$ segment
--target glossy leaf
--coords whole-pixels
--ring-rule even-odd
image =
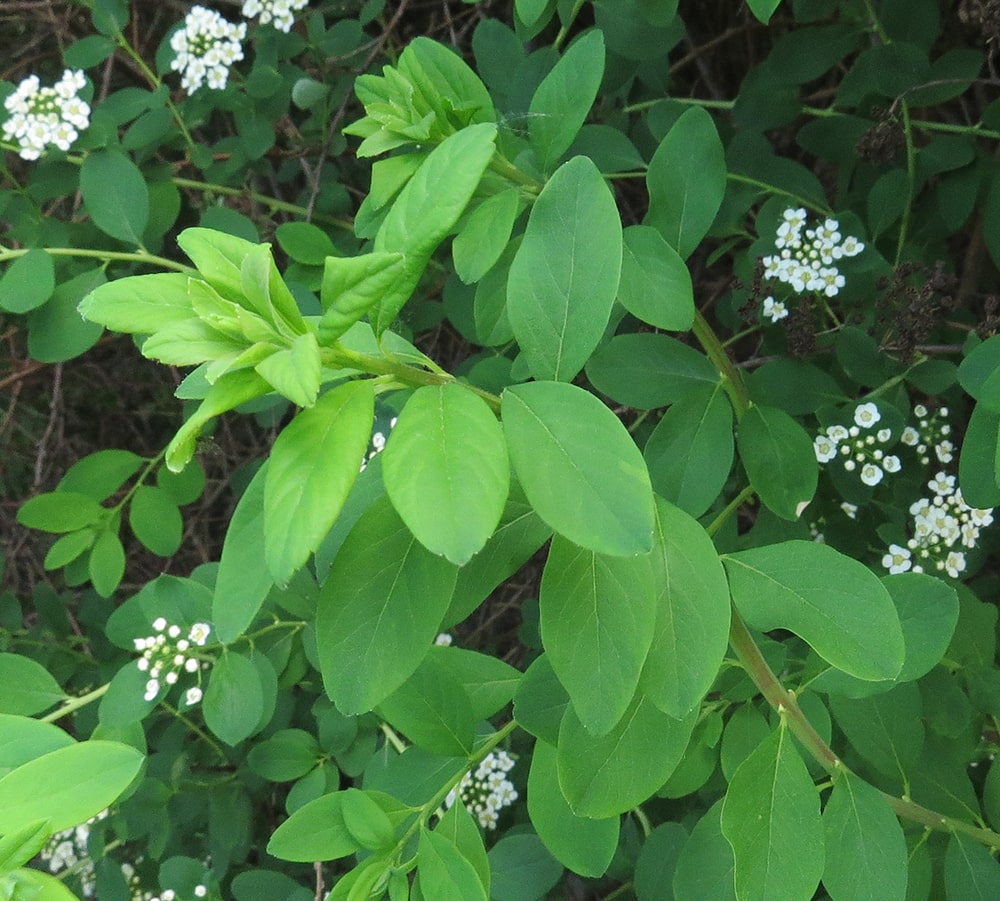
[[[908,863],[907,845],[900,824],[888,803],[877,789],[846,770],[837,778],[822,815],[825,838],[825,865],[822,880],[833,901],[903,901],[907,893]]]
[[[819,469],[812,441],[803,427],[782,410],[772,407],[753,404],[740,419],[737,443],[741,460],[754,490],[766,506],[777,515],[788,520],[797,520],[805,508],[812,500],[816,490]]]
[[[372,381],[356,379],[327,391],[311,408],[300,413],[280,434],[272,449],[264,490],[264,519],[265,557],[269,571],[277,584],[284,585],[318,547],[336,519],[357,477],[368,445],[374,413],[374,390]]]
[[[807,541],[789,541],[723,556],[735,605],[751,627],[764,631],[782,627],[798,634],[831,664],[860,679],[875,681],[894,678],[900,671],[906,653],[897,611],[886,588],[868,568],[825,545]]]
[[[550,663],[569,695],[579,720],[591,735],[607,735],[621,719],[631,703],[655,629],[657,588],[650,556],[611,557],[581,548],[558,536],[551,545],[539,592],[541,634]]]
[[[615,200],[596,166],[587,157],[575,157],[555,171],[533,205],[523,239],[511,265],[507,289],[507,313],[516,338],[534,378],[569,382],[579,373],[602,338],[618,288],[621,264],[622,228]]]
[[[681,115],[661,142],[649,163],[646,179],[649,196],[649,207],[644,223],[657,229],[682,259],[686,259],[709,230],[725,194],[727,169],[722,144],[710,115],[702,107],[692,106]]]
[[[418,668],[432,643],[451,598],[457,574],[455,566],[423,549],[399,518],[386,498],[379,499],[362,515],[340,549],[321,593],[316,623],[320,665],[326,690],[342,712],[349,714],[368,712],[395,690]]]
[[[656,622],[653,639],[638,683],[645,696],[663,712],[673,717],[683,717],[698,704],[716,677],[727,648],[730,619],[730,599],[725,573],[711,539],[699,523],[679,509],[657,498],[657,524],[654,537],[653,568],[657,586]]]
[[[735,859],[734,881],[737,897],[742,901],[768,901],[777,897],[787,901],[810,901],[824,870],[824,837],[820,814],[818,793],[786,727],[782,723],[737,769],[730,782],[722,808],[722,831],[732,846]]]
[[[503,427],[513,466],[527,497],[540,517],[553,529],[580,546],[604,554],[627,556],[650,551],[654,521],[653,497],[646,468],[637,447],[620,421],[594,396],[574,386],[551,382],[534,382],[507,389],[502,396]]]
[[[383,477],[387,493],[405,523],[426,548],[460,566],[481,550],[500,522],[508,492],[510,468],[502,428],[488,405],[471,391],[457,384],[418,388],[405,405],[383,453]]]
[[[676,719],[660,711],[645,697],[638,695],[620,720],[609,733],[596,738],[585,729],[572,706],[567,709],[560,728],[557,761],[559,786],[576,815],[598,818],[624,813],[641,804],[663,786],[682,758],[698,716],[697,712],[690,713],[683,719]]]
[[[561,792],[558,782],[556,748],[538,740],[534,747],[528,781],[528,810],[531,822],[545,846],[557,861],[581,876],[600,877],[606,872],[618,844],[619,834],[619,816],[602,819],[581,818],[575,815]]]
[[[603,77],[605,56],[603,34],[595,29],[574,42],[541,82],[533,95],[529,109],[528,130],[530,143],[542,170],[549,171],[570,146],[584,122],[595,100]]]

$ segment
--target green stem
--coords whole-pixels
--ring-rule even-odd
[[[0,249],[0,263],[8,261],[25,255],[32,250],[41,249],[51,256],[64,256],[82,258],[93,258],[108,262],[120,261],[141,263],[181,272],[194,274],[195,270],[188,266],[172,260],[145,252],[119,252],[68,247],[44,247],[38,248]]]
[[[805,749],[835,778],[849,771],[804,715],[797,702],[795,692],[785,689],[768,664],[737,610],[733,607],[731,613],[730,644],[744,669],[767,701],[785,720]],[[885,792],[880,792],[896,815],[934,830],[952,833],[959,832],[991,848],[1000,848],[1000,834],[926,808],[904,797],[900,798]]]
[[[906,155],[907,187],[907,197],[903,206],[900,224],[894,268],[898,268],[901,261],[905,244],[907,239],[916,178],[915,173],[916,151],[913,139],[913,133],[909,115],[909,104],[904,100],[900,100],[900,106],[905,139]]]
[[[52,723],[72,713],[103,697],[109,689],[111,683],[107,683],[81,696],[69,698],[63,702],[56,710],[38,719],[42,722]]]
[[[585,0],[576,0],[565,23],[562,24],[552,45],[554,49],[558,51],[568,35],[569,29],[572,25],[584,4]]]
[[[692,331],[722,379],[722,385],[729,396],[738,420],[751,405],[741,375],[729,357],[722,343],[702,314],[697,311],[693,325]]]
[[[728,518],[735,514],[741,505],[754,496],[755,492],[751,485],[746,485],[726,506],[713,520],[710,524],[705,527],[706,532],[711,536],[715,535]]]

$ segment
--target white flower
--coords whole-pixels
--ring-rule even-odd
[[[869,402],[858,406],[854,412],[854,420],[857,426],[863,428],[870,428],[881,420],[881,415],[875,403]]]
[[[155,632],[163,632],[167,627],[167,620],[161,616],[154,620],[152,626]]]
[[[851,519],[857,519],[858,506],[845,501],[840,504],[840,506],[844,513]]]
[[[769,296],[763,302],[763,315],[774,323],[788,316],[789,312],[783,302],[776,301],[773,296]]]
[[[887,553],[883,556],[882,565],[889,570],[890,574],[897,574],[907,572],[911,567],[911,552],[907,549],[896,544],[891,544]]]
[[[818,463],[824,463],[828,462],[836,457],[838,448],[827,436],[819,435],[814,440],[814,450]]]
[[[61,78],[54,87],[41,87],[38,77],[33,74],[22,80],[13,93],[6,98],[4,105],[9,115],[2,127],[3,139],[19,144],[19,155],[26,160],[37,160],[49,144],[66,152],[81,131],[89,126],[90,107],[76,93],[87,85],[82,71],[65,70]]]
[[[916,446],[919,442],[919,434],[916,429],[908,425],[902,432],[900,441],[909,446]]]
[[[901,465],[899,458],[894,455],[886,455],[881,462],[882,468],[888,473],[895,473],[900,471]]]
[[[860,476],[862,482],[867,485],[872,487],[878,484],[883,479],[883,470],[879,467],[872,463],[866,463],[862,468]]]
[[[961,573],[966,567],[964,552],[950,551],[944,563],[944,568],[948,575],[954,578],[958,578]]]
[[[246,34],[246,23],[234,24],[227,21],[219,13],[200,6],[193,6],[185,18],[183,27],[173,34],[169,44],[176,54],[170,67],[182,74],[182,85],[189,94],[197,91],[204,83],[210,88],[218,90],[224,88],[228,80],[230,66],[244,57],[241,43]]]
[[[199,884],[194,889],[194,895],[199,898],[206,897],[208,891],[206,886]]]
[[[145,702],[151,701],[155,699],[159,693],[160,686],[157,679],[154,678],[147,681],[144,697]]]
[[[953,457],[954,445],[949,440],[944,440],[935,445],[935,454],[939,462],[944,463],[952,462]]]
[[[194,706],[202,700],[203,693],[200,687],[195,686],[188,689],[185,693],[185,702],[187,706]]]
[[[437,635],[434,641],[434,644],[440,646],[451,646],[453,643],[453,638],[451,634],[446,632],[442,632]]]
[[[955,477],[948,475],[941,471],[928,483],[928,487],[937,495],[942,497],[952,495],[955,484]]]
[[[293,11],[301,10],[307,6],[308,0],[245,0],[242,10],[243,15],[247,18],[258,16],[261,24],[271,23],[278,30],[288,32],[294,22]]]
[[[210,633],[211,629],[209,625],[205,623],[199,622],[192,625],[189,631],[188,639],[199,646],[204,646]]]

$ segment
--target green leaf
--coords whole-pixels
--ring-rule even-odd
[[[539,592],[541,636],[550,662],[564,687],[583,726],[593,735],[607,735],[622,718],[631,703],[654,632],[658,588],[650,556],[612,557],[581,548],[558,536],[552,540]]]
[[[246,761],[252,771],[263,778],[273,782],[286,782],[301,778],[317,766],[322,756],[317,740],[313,735],[301,729],[282,729],[251,748]]]
[[[603,34],[596,29],[576,40],[541,82],[533,95],[529,109],[528,128],[529,139],[540,168],[549,172],[574,141],[596,98],[604,73],[605,54]]]
[[[42,362],[55,363],[67,361],[81,355],[98,341],[103,330],[98,324],[87,321],[78,314],[78,307],[83,297],[107,280],[102,267],[82,273],[58,285],[47,302],[32,313],[28,320],[28,350],[32,359]]]
[[[209,228],[196,227],[186,229],[177,236],[177,243],[194,264],[200,274],[223,298],[246,307],[247,302],[243,292],[242,264],[244,260],[258,245],[242,238]]]
[[[236,745],[256,731],[264,709],[264,691],[257,668],[249,658],[239,653],[227,650],[213,665],[202,703],[205,722],[211,732],[228,745]]]
[[[751,627],[764,631],[782,627],[798,634],[831,664],[858,678],[873,681],[895,678],[900,671],[906,653],[897,611],[886,588],[868,568],[827,546],[815,542],[795,540],[723,556],[735,605]]]
[[[343,815],[343,804],[344,792],[335,792],[315,799],[301,807],[279,826],[271,836],[267,846],[268,853],[283,860],[298,862],[327,861],[346,857],[356,852],[362,847],[348,829]]]
[[[427,655],[413,674],[397,689],[379,704],[379,712],[392,726],[406,735],[412,743],[428,751],[445,756],[466,756],[472,752],[476,720],[468,696],[444,657],[439,655]]]
[[[752,405],[740,419],[737,440],[740,457],[754,490],[764,504],[777,515],[787,520],[797,520],[806,506],[811,502],[816,490],[819,468],[812,442],[804,428],[785,412],[775,407]]]
[[[80,173],[80,189],[87,208],[96,226],[102,231],[114,238],[132,245],[141,246],[143,234],[149,221],[149,194],[145,179],[140,171],[128,157],[115,151],[95,150],[85,156]]]
[[[18,510],[17,521],[25,527],[53,533],[76,531],[98,522],[107,512],[93,497],[83,493],[59,490],[35,496],[24,503]]]
[[[732,847],[723,834],[720,819],[724,799],[719,799],[701,818],[695,825],[678,858],[673,881],[674,898],[678,901],[699,901],[710,898],[714,901],[737,901],[734,885],[734,864]]]
[[[510,701],[523,676],[520,672],[502,660],[492,655],[455,647],[444,647],[435,645],[430,648],[428,659],[436,658],[442,661],[465,691],[471,704],[475,722],[490,717]]]
[[[722,831],[732,846],[735,859],[734,879],[737,897],[743,901],[769,901],[780,897],[784,901],[810,901],[824,870],[824,838],[819,806],[819,795],[784,722],[737,769],[729,785],[723,805],[721,819]]]
[[[375,252],[400,253],[404,256],[403,269],[392,290],[384,295],[371,318],[376,334],[384,332],[393,321],[415,288],[431,255],[459,219],[477,187],[495,151],[496,126],[491,123],[480,123],[463,129],[447,138],[430,153],[396,199],[374,239]]]
[[[61,702],[66,696],[59,685],[46,668],[33,659],[14,653],[0,653],[0,713],[31,716],[40,713]]]
[[[29,868],[22,868],[9,873],[0,874],[0,892],[5,897],[17,901],[21,899],[31,899],[31,901],[78,901],[77,897],[57,878],[47,873]]]
[[[421,888],[425,897],[443,901],[488,901],[487,892],[471,862],[462,854],[452,840],[437,831],[432,832],[422,825],[417,850],[418,870]]]
[[[989,850],[978,842],[957,832],[953,832],[949,839],[944,862],[944,882],[948,901],[986,901],[996,898],[1000,892],[1000,866]]]
[[[456,803],[451,805],[439,821],[435,828],[435,832],[448,838],[472,865],[484,889],[494,898],[491,883],[491,870],[484,843],[481,829],[463,803]]]
[[[0,776],[4,776],[18,766],[52,751],[73,744],[74,740],[63,730],[51,724],[26,716],[0,713]]]
[[[270,355],[257,364],[254,368],[277,392],[298,406],[306,408],[312,407],[316,402],[321,380],[321,362],[319,348],[315,334],[308,332],[295,338],[290,347]]]
[[[52,833],[49,819],[43,819],[27,824],[21,828],[3,836],[0,840],[0,874],[5,874],[26,864],[44,848]]]
[[[57,486],[58,490],[64,492],[76,492],[87,495],[99,502],[105,500],[117,491],[125,481],[137,472],[144,462],[143,458],[129,451],[110,449],[90,454],[73,464],[66,472]]]
[[[694,389],[671,405],[649,437],[643,451],[653,487],[657,493],[692,516],[701,516],[717,498],[727,480],[733,461],[733,418],[731,405],[718,383]]]
[[[45,569],[49,571],[66,566],[79,558],[92,547],[96,538],[95,530],[90,527],[63,535],[52,544],[45,556],[43,564]]]
[[[255,475],[241,497],[231,518],[224,542],[213,595],[212,620],[218,640],[226,645],[235,641],[251,623],[274,583],[267,567],[259,565],[265,554],[264,519],[264,491],[269,463],[265,462]]]
[[[634,883],[636,898],[640,901],[675,901],[676,896],[673,891],[673,880],[679,856],[688,838],[688,832],[682,824],[675,822],[665,822],[656,827],[646,836],[636,861]]]
[[[321,290],[321,301],[324,311],[318,325],[319,339],[324,346],[330,346],[392,290],[396,282],[404,272],[405,257],[399,252],[386,253],[367,253],[354,257],[326,257]]]
[[[640,676],[639,687],[649,700],[665,713],[673,717],[683,717],[698,704],[717,676],[728,645],[730,606],[728,585],[723,568],[711,539],[699,523],[679,509],[658,497],[656,530],[654,537],[653,568],[657,586],[656,622],[653,639]]]
[[[106,530],[98,535],[92,547],[88,563],[88,574],[94,589],[101,597],[110,597],[118,586],[124,574],[126,560],[123,545],[116,531]]]
[[[959,367],[958,374],[959,382],[966,392],[992,412],[1000,412],[1000,335],[996,335],[977,345],[963,360]]]
[[[334,256],[339,252],[325,231],[312,223],[300,221],[288,221],[280,224],[275,231],[275,237],[279,245],[290,258],[305,265],[323,266],[327,257]]]
[[[130,746],[111,741],[89,740],[64,747],[45,754],[18,767],[0,779],[0,832],[8,835],[38,820],[49,819],[52,832],[58,832],[84,822],[102,811],[121,795],[139,772],[144,760],[143,755]]]
[[[514,715],[520,727],[548,744],[556,746],[564,714],[569,704],[569,696],[553,670],[547,654],[543,653],[530,664],[519,683],[514,698]]]
[[[182,544],[183,520],[176,505],[165,491],[159,488],[143,485],[136,490],[129,507],[129,523],[137,538],[151,551],[159,556],[168,557],[174,554]]]
[[[302,335],[307,330],[296,301],[279,273],[269,244],[252,244],[240,263],[240,281],[242,296],[237,302],[259,315],[280,334],[288,338]]]
[[[510,467],[501,426],[486,403],[460,384],[418,388],[403,408],[383,454],[383,477],[387,494],[406,525],[426,548],[460,566],[481,550],[500,522],[508,492]]]
[[[327,692],[343,713],[352,714],[370,711],[409,678],[426,655],[450,601],[457,574],[455,566],[423,549],[402,522],[385,496],[375,501],[357,522],[340,549],[321,592],[316,625],[320,667]]]
[[[528,781],[527,807],[531,822],[545,846],[557,861],[581,876],[599,877],[605,874],[618,845],[619,833],[619,818],[589,819],[576,816],[559,789],[556,748],[538,740],[534,747]]]
[[[621,267],[622,227],[614,197],[596,166],[587,157],[574,157],[557,170],[545,185],[531,209],[524,237],[511,265],[507,289],[507,315],[533,377],[569,382],[578,374],[603,337],[618,288]]]
[[[351,835],[362,848],[372,851],[388,850],[395,843],[396,835],[392,822],[379,804],[366,792],[353,788],[349,788],[342,793],[341,812],[346,826]]]
[[[477,206],[466,218],[452,244],[452,251],[456,274],[466,284],[477,282],[496,264],[507,245],[520,208],[520,190],[512,187],[489,197]]]
[[[215,417],[257,397],[270,393],[272,387],[253,370],[241,370],[224,374],[213,384],[197,409],[185,422],[168,445],[165,456],[168,469],[174,472],[181,472],[194,455],[196,440],[203,426]]]
[[[870,697],[856,699],[830,695],[829,702],[835,721],[849,739],[854,750],[866,761],[879,771],[904,786],[915,773],[924,742],[923,708],[919,689],[915,683],[903,683],[888,692]]]
[[[725,195],[727,170],[723,148],[711,116],[701,107],[692,106],[679,117],[658,147],[649,163],[646,179],[650,205],[643,223],[657,229],[683,260],[687,258],[708,232]]]
[[[621,277],[616,299],[636,318],[654,327],[674,331],[686,331],[692,327],[695,312],[692,281],[687,266],[676,251],[654,227],[637,225],[624,229],[624,248]]]
[[[626,556],[650,551],[654,521],[653,496],[644,460],[624,426],[596,397],[573,385],[554,382],[535,382],[508,388],[502,395],[503,425],[511,460],[527,497],[540,517],[555,530],[578,545],[603,554]]]
[[[879,791],[850,772],[844,771],[838,777],[823,812],[822,819],[825,835],[825,862],[822,881],[834,901],[904,901],[907,893],[908,869],[907,845],[899,822],[888,803]]]
[[[1000,454],[997,449],[1000,444],[1000,414],[995,413],[982,404],[975,404],[969,418],[960,451],[959,466],[959,482],[964,498],[968,504],[985,509],[1000,504]]]
[[[178,273],[159,273],[148,275],[133,276],[112,280],[97,287],[83,298],[79,305],[79,312],[84,318],[117,332],[132,334],[152,334],[167,326],[197,318],[188,291],[189,275]]]
[[[641,332],[616,335],[591,357],[586,366],[587,376],[596,388],[617,402],[640,409],[652,409],[672,404],[696,389],[719,384],[719,375],[705,355],[673,338],[659,333]]]
[[[768,24],[770,18],[779,5],[780,0],[746,0],[748,6],[755,17],[763,24]]]
[[[492,901],[535,901],[544,897],[557,883],[563,873],[563,866],[551,856],[536,833],[505,834],[489,851],[488,857],[492,880],[489,893]]]
[[[0,309],[13,313],[26,313],[39,307],[51,297],[55,288],[55,271],[51,256],[42,249],[34,248],[13,261],[0,278]]]
[[[374,385],[370,380],[357,380],[345,383],[325,393],[312,408],[302,412],[281,432],[272,449],[264,491],[265,560],[274,581],[283,586],[317,548],[334,523],[357,477],[369,440],[374,413]]]
[[[637,695],[624,715],[609,733],[596,738],[585,729],[572,706],[567,709],[560,729],[557,755],[559,786],[574,812],[579,816],[598,818],[624,813],[646,801],[665,783],[682,758],[698,716],[697,711],[692,711],[683,719],[676,719],[663,713],[642,695]]]

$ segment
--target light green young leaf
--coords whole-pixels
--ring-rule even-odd
[[[653,495],[644,461],[630,435],[617,417],[593,395],[573,385],[554,382],[533,382],[509,388],[501,395],[504,433],[513,465],[526,496],[540,517],[556,531],[578,545],[603,554],[623,556],[646,553],[651,549],[654,523]]]
[[[602,819],[583,818],[575,815],[559,788],[556,748],[538,740],[534,746],[528,780],[527,806],[531,822],[543,843],[556,860],[574,872],[583,876],[600,877],[606,872],[618,844],[620,823],[618,816]]]
[[[21,868],[8,873],[0,873],[0,896],[12,899],[30,898],[34,901],[78,901],[77,896],[70,891],[60,879],[47,873],[31,868]]]
[[[465,220],[451,245],[456,273],[464,283],[469,284],[479,281],[497,262],[510,239],[511,232],[520,208],[520,190],[512,187],[489,197],[477,206]]]
[[[608,817],[624,813],[648,800],[667,780],[682,758],[698,716],[694,710],[683,719],[676,719],[660,711],[643,695],[636,695],[625,714],[609,733],[596,738],[585,729],[572,706],[567,708],[560,728],[557,759],[560,789],[576,815],[597,818]]]
[[[401,521],[386,496],[375,501],[361,517],[338,552],[321,593],[316,626],[321,670],[326,690],[342,713],[355,714],[370,711],[403,683],[415,671],[428,652],[453,592],[458,569],[423,548]]]
[[[17,767],[42,755],[74,743],[73,739],[63,730],[51,724],[26,716],[0,713],[0,735],[4,739],[0,744],[0,777],[4,776]]]
[[[187,465],[194,453],[196,440],[203,426],[213,418],[246,402],[271,392],[271,386],[252,370],[239,370],[222,375],[210,388],[204,399],[197,409],[183,424],[167,447],[165,457],[167,468],[174,472],[179,472]]]
[[[807,769],[795,748],[791,734],[783,723],[737,769],[730,782],[722,808],[721,823],[723,832],[733,849],[735,860],[734,878],[737,897],[742,901],[809,901],[813,896],[824,869],[824,838],[819,806],[819,796]]]
[[[237,354],[246,348],[245,340],[231,337],[211,327],[199,319],[188,319],[183,321],[165,325],[143,342],[141,350],[144,356],[167,365],[182,366],[192,366]]]
[[[551,665],[566,689],[582,725],[593,735],[607,735],[622,718],[631,703],[654,632],[656,615],[657,587],[650,556],[612,557],[581,548],[558,535],[552,540],[539,591],[541,636]]]
[[[168,558],[177,551],[181,544],[183,528],[183,520],[177,507],[166,492],[159,488],[142,484],[135,492],[129,506],[129,523],[136,536],[144,546],[157,555]]]
[[[81,529],[100,521],[107,512],[93,497],[80,492],[60,490],[37,495],[24,503],[18,510],[17,521],[25,527],[53,533],[67,532]]]
[[[860,679],[875,681],[894,678],[901,670],[906,650],[896,608],[885,586],[866,566],[821,543],[797,540],[724,555],[733,601],[749,625],[763,632],[782,627],[798,634],[831,664]]]
[[[325,346],[330,346],[389,292],[404,271],[405,259],[401,253],[371,253],[352,257],[326,257],[320,297],[324,312],[318,324],[319,340]]]
[[[569,382],[580,372],[604,335],[619,284],[622,252],[622,227],[614,197],[594,163],[582,155],[564,163],[548,181],[531,209],[524,237],[511,265],[507,289],[507,313],[518,342],[534,378]]]
[[[716,677],[727,649],[730,620],[730,602],[726,576],[711,538],[699,522],[659,497],[657,503],[657,524],[654,537],[653,568],[657,586],[656,623],[653,640],[639,680],[640,689],[660,710],[673,717],[683,717],[698,704]]]
[[[94,541],[87,563],[87,573],[94,589],[101,597],[107,598],[111,596],[120,583],[124,573],[126,561],[123,545],[116,531],[108,529],[101,532]]]
[[[334,523],[358,475],[370,435],[374,412],[374,386],[370,380],[355,380],[340,385],[327,392],[309,409],[302,412],[281,432],[272,449],[264,494],[265,559],[274,581],[283,586],[317,548]]]
[[[295,338],[289,348],[274,353],[257,363],[254,369],[260,375],[280,394],[299,407],[308,408],[314,406],[320,388],[322,364],[316,336],[311,332],[307,332]]]
[[[475,191],[495,151],[496,126],[491,123],[482,123],[465,128],[449,137],[430,153],[396,199],[375,238],[374,251],[382,253],[399,253],[403,255],[402,270],[392,290],[383,296],[370,318],[375,332],[379,335],[388,328],[414,290],[432,253],[455,225]]]
[[[144,758],[135,748],[117,742],[98,740],[89,740],[54,750],[21,765],[0,779],[0,833],[9,834],[39,820],[48,819],[53,833],[84,822],[109,806],[130,784],[141,768]]]
[[[452,840],[437,831],[431,832],[424,825],[420,831],[420,836],[417,850],[418,868],[421,890],[424,897],[442,901],[487,901],[488,894],[474,866],[461,852]]]
[[[680,116],[656,150],[648,167],[646,179],[649,196],[649,207],[644,223],[657,229],[683,260],[687,258],[709,230],[725,194],[727,169],[723,147],[710,115],[702,107],[693,106]]]
[[[211,732],[228,745],[233,746],[244,740],[256,731],[264,709],[264,690],[258,670],[249,658],[237,652],[227,651],[218,658],[212,667],[202,703],[205,722]]]
[[[752,486],[764,505],[781,518],[794,521],[798,519],[807,504],[813,499],[818,481],[819,468],[812,442],[804,428],[784,411],[774,407],[753,404],[740,419],[737,440],[740,457]]]
[[[833,901],[904,901],[907,893],[908,870],[907,845],[900,823],[882,794],[866,782],[847,770],[837,778],[822,815],[825,838],[825,864],[822,880]]]
[[[55,271],[52,257],[42,249],[34,248],[12,262],[0,278],[0,309],[13,313],[26,313],[39,307],[51,297],[55,288]]]
[[[247,305],[243,293],[241,269],[244,258],[258,245],[242,238],[212,229],[198,227],[185,229],[178,235],[177,243],[194,264],[199,272],[221,296],[240,305]]]
[[[624,248],[621,277],[617,299],[635,317],[657,328],[675,331],[689,330],[693,324],[695,310],[690,272],[683,260],[657,229],[647,226],[637,225],[624,229]]]
[[[605,57],[603,33],[596,28],[574,42],[543,80],[534,93],[529,109],[528,128],[530,142],[540,168],[548,172],[572,144],[592,107],[603,77]]]
[[[196,318],[188,291],[190,276],[182,273],[159,273],[149,275],[131,276],[106,282],[87,294],[79,304],[79,312],[84,318],[117,332],[132,334],[153,334],[166,326]]]
[[[5,874],[30,862],[45,846],[52,834],[50,820],[46,818],[27,824],[22,828],[9,833],[0,838],[0,874]]]
[[[269,244],[253,245],[242,260],[240,274],[244,306],[254,311],[286,338],[292,338],[305,332],[306,327],[297,303],[277,269]]]
[[[125,481],[137,472],[145,461],[138,455],[127,450],[107,449],[90,454],[73,464],[64,474],[57,487],[60,492],[78,492],[89,496],[97,501],[105,500],[121,488]]]
[[[241,497],[231,518],[224,542],[213,596],[212,619],[217,639],[225,644],[235,641],[251,623],[274,583],[267,568],[259,564],[265,553],[264,518],[264,492],[268,461],[255,474]]]
[[[462,567],[485,545],[499,523],[508,494],[510,468],[502,428],[486,403],[465,387],[455,384],[418,388],[403,408],[383,454],[383,477],[387,493],[406,525],[427,549]]]
[[[144,232],[149,220],[149,193],[145,179],[136,165],[123,153],[107,150],[94,150],[85,156],[80,172],[80,190],[94,223],[99,229],[112,237],[132,245],[141,246]]]

